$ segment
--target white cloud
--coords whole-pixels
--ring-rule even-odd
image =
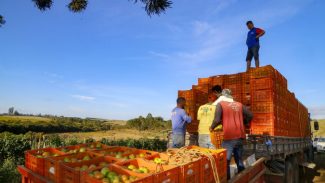
[[[197,35],[200,35],[207,32],[207,31],[211,29],[211,25],[207,22],[203,21],[194,21],[193,24],[194,29],[194,33]]]
[[[95,100],[95,97],[88,96],[82,95],[72,95],[72,97],[78,99],[82,101],[91,101]]]
[[[222,56],[229,54],[230,48],[235,45],[240,43],[245,44],[245,37],[247,30],[245,23],[248,19],[252,19],[257,22],[261,26],[268,29],[286,21],[298,14],[310,1],[298,3],[284,3],[286,4],[278,3],[267,3],[259,8],[261,9],[253,11],[239,11],[231,16],[225,18],[217,15],[221,11],[225,11],[235,5],[236,0],[228,1],[220,0],[215,10],[211,12],[209,17],[219,17],[215,21],[199,20],[194,21],[191,23],[186,24],[183,33],[178,34],[179,39],[176,43],[185,43],[180,45],[179,49],[173,52],[167,54],[154,51],[151,54],[169,62],[178,64],[182,62],[188,67],[197,69],[197,66],[202,63],[211,61],[215,61]],[[184,32],[188,33],[186,38],[183,37]]]
[[[313,107],[309,107],[309,111],[311,114],[311,118],[314,119],[325,119],[325,106],[311,106]]]

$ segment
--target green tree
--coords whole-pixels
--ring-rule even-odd
[[[0,17],[0,27],[5,24],[6,21],[5,21],[3,16],[1,14]]]
[[[135,3],[139,2],[143,4],[146,12],[149,16],[154,15],[154,14],[159,15],[164,12],[165,12],[167,8],[171,8],[172,2],[173,1],[167,0],[128,0]],[[86,9],[88,4],[88,0],[70,0],[70,1],[67,5],[68,9],[72,12],[76,13],[77,12],[81,12]],[[32,0],[32,1],[39,10],[43,11],[47,10],[51,8],[53,3],[53,0]],[[5,24],[6,21],[5,21],[3,16],[1,14],[0,17],[0,27]]]
[[[14,113],[14,107],[10,107],[8,110],[8,115],[13,115]]]
[[[20,115],[20,114],[16,109],[13,114],[17,116]]]

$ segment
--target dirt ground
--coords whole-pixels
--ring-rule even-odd
[[[140,131],[132,129],[121,129],[119,130],[100,131],[98,132],[86,132],[66,133],[60,133],[60,136],[69,137],[81,138],[82,139],[92,138],[96,140],[101,140],[102,138],[115,139],[125,139],[130,138],[134,139],[145,138],[153,138],[157,137],[161,139],[167,139],[167,132],[165,131]]]

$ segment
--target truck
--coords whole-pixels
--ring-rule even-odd
[[[184,97],[187,102],[185,109],[188,114],[192,117],[192,123],[187,126],[188,140],[187,145],[198,145],[198,128],[199,122],[196,117],[199,106],[207,103],[212,91],[210,90],[213,86],[218,85],[231,90],[234,100],[248,106],[253,113],[254,117],[250,127],[246,129],[246,139],[244,147],[244,151],[245,157],[253,155],[258,159],[255,165],[232,178],[229,182],[275,182],[298,183],[305,167],[313,168],[313,146],[310,114],[308,113],[308,109],[297,99],[294,94],[288,90],[288,84],[286,78],[277,70],[273,66],[270,65],[258,68],[255,68],[243,73],[218,75],[205,78],[198,78],[198,85],[193,85],[190,90],[182,90],[178,91],[178,97]],[[318,124],[314,121],[314,129],[318,131]],[[264,175],[263,181],[257,178],[255,178]],[[258,168],[262,163],[266,168]],[[220,147],[220,141],[215,147]]]
[[[187,147],[176,149],[169,149],[164,153],[118,146],[111,147],[95,142],[65,147],[36,149],[25,152],[25,166],[18,166],[18,170],[22,176],[22,182],[37,182],[41,183],[54,182],[109,182],[103,176],[107,176],[108,169],[123,176],[126,182],[138,178],[137,182],[158,182],[227,183],[281,183],[299,183],[302,179],[305,167],[313,168],[313,146],[310,114],[305,106],[288,89],[287,79],[278,71],[271,66],[265,66],[242,73],[221,75],[198,79],[198,84],[192,86],[191,90],[180,90],[177,95],[186,99],[186,111],[192,118],[192,122],[186,126],[187,134]],[[214,85],[219,85],[232,91],[233,98],[251,109],[254,115],[251,125],[246,127],[246,137],[244,143],[244,156],[246,169],[238,174],[233,174],[231,179],[227,181],[226,160],[226,149],[214,150],[198,147],[198,128],[197,111],[200,106],[207,103],[213,94],[211,90]],[[211,133],[211,141],[218,148],[222,148],[223,130]],[[138,175],[142,165],[138,164],[138,170],[124,165],[132,161],[144,164],[145,172],[152,171],[147,175]],[[318,122],[314,120],[314,130],[319,130]],[[170,167],[169,160],[177,163]],[[89,170],[81,172],[81,168]],[[106,167],[106,163],[113,164]],[[169,133],[169,142],[172,140]],[[111,175],[111,180],[116,175]],[[131,160],[125,162],[125,158]],[[162,161],[168,163],[163,165]],[[137,159],[135,154],[139,155]]]

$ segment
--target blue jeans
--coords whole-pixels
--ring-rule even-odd
[[[172,136],[172,147],[175,148],[180,148],[185,146],[185,134],[181,133],[173,133]]]
[[[230,179],[230,163],[232,155],[233,154],[234,154],[234,158],[237,166],[238,172],[238,173],[244,170],[245,169],[242,158],[243,154],[243,140],[241,139],[237,139],[233,140],[224,140],[221,146],[227,150],[227,178]]]
[[[216,149],[214,145],[213,145],[211,141],[210,136],[209,134],[200,134],[199,137],[198,142],[200,147],[202,147],[210,149]]]

